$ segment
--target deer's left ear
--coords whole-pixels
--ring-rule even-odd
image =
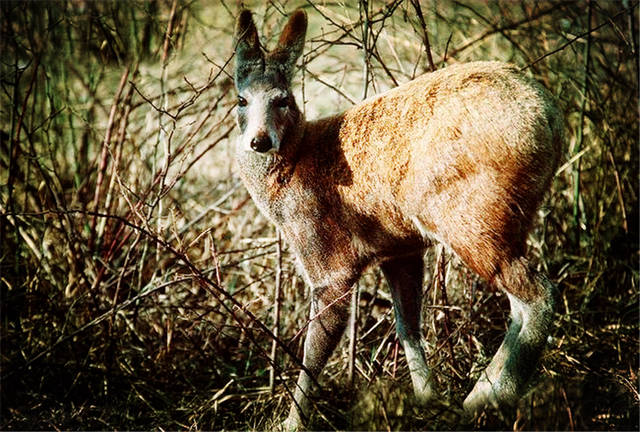
[[[276,49],[270,55],[271,59],[278,61],[282,66],[289,82],[294,75],[296,62],[303,52],[307,27],[307,15],[302,9],[298,9],[292,14],[284,28],[279,39]]]

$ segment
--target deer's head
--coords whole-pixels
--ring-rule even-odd
[[[261,153],[276,152],[301,129],[304,118],[298,108],[291,90],[291,81],[294,75],[296,63],[303,50],[307,24],[306,14],[301,10],[294,12],[282,32],[276,48],[268,53],[261,49],[258,34],[250,11],[243,9],[237,20],[235,32],[235,49],[236,57],[234,81],[239,96],[236,117],[242,134],[238,144],[242,151],[252,151]]]

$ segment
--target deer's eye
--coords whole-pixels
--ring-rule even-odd
[[[240,96],[238,96],[238,105],[241,107],[246,107],[248,103],[246,99]]]
[[[278,108],[285,108],[289,106],[289,102],[288,98],[284,97],[283,98],[279,98],[274,101],[274,105]]]

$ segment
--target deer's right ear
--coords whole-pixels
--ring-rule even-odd
[[[247,9],[243,9],[238,17],[236,24],[234,38],[236,58],[235,67],[235,78],[236,84],[245,79],[251,70],[255,68],[264,68],[264,56],[261,50],[257,30],[253,21],[251,12]]]

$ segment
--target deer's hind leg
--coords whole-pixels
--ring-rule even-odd
[[[393,300],[397,334],[403,346],[411,377],[415,395],[419,402],[424,403],[431,399],[435,394],[432,376],[427,366],[421,335],[422,286],[423,276],[423,260],[422,253],[406,257],[398,258],[384,262],[380,266],[390,287]]]
[[[555,286],[543,274],[534,272],[528,265],[524,258],[516,258],[501,268],[494,281],[498,287],[507,292],[511,307],[511,322],[504,340],[490,363],[464,402],[464,409],[471,415],[490,405],[496,406],[514,405],[523,394],[528,380],[533,373],[546,342],[550,329],[553,315]]]

